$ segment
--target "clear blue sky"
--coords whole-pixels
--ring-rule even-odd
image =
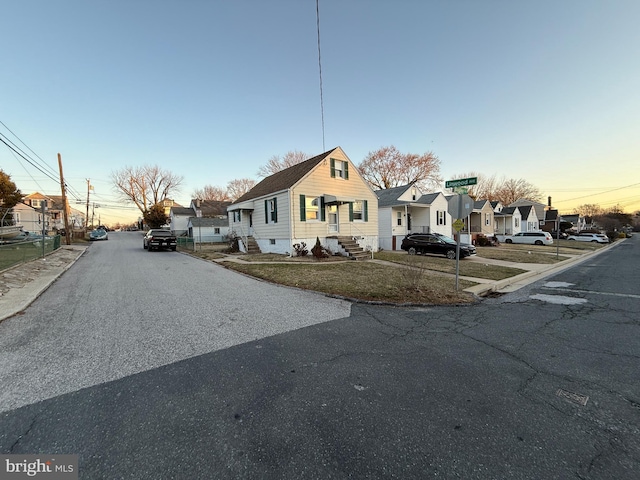
[[[618,203],[628,212],[640,209],[640,3],[636,0],[497,1],[493,0],[319,0],[326,150],[340,145],[356,165],[370,151],[389,144],[410,153],[434,152],[441,160],[441,175],[446,179],[470,171],[529,180],[562,211],[587,202],[609,207]],[[253,178],[270,157],[298,149],[313,156],[324,151],[321,121],[315,0],[226,1],[206,0],[21,0],[3,4],[1,37],[3,45],[0,103],[0,120],[57,172],[57,153],[61,152],[67,183],[86,200],[86,178],[96,187],[91,201],[116,206],[109,173],[125,166],[158,165],[184,177],[184,186],[174,199],[187,205],[194,190],[209,185],[222,186],[234,178]],[[26,194],[36,190],[57,195],[60,187],[0,144],[0,165]],[[121,215],[103,208],[106,222],[121,220]],[[24,148],[1,124],[0,132]],[[137,218],[137,210],[121,210],[126,217]]]

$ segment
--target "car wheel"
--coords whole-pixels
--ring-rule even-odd
[[[567,240],[571,241],[575,241],[575,238],[570,238]]]
[[[543,245],[543,242],[539,240],[536,240],[535,243],[535,245]]]
[[[596,240],[591,240],[591,243],[598,243],[598,241]]]
[[[455,259],[456,257],[456,251],[451,249],[446,251],[446,256],[449,259]]]
[[[171,249],[172,251],[176,251],[176,247],[172,247]]]
[[[510,244],[514,243],[513,242],[511,239],[507,239],[506,238],[505,243]]]
[[[408,254],[411,255],[416,255],[416,253],[417,253],[415,248],[414,247],[410,247],[408,251]]]

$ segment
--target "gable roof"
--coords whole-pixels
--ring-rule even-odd
[[[418,199],[416,203],[424,204],[428,205],[432,204],[439,195],[442,195],[439,193],[430,193],[428,194],[424,194],[420,197]]]
[[[221,218],[199,217],[189,217],[189,223],[194,227],[229,227],[229,218]]]
[[[229,201],[205,200],[201,200],[198,208],[197,203],[196,205],[197,200],[192,201],[192,205],[196,207],[196,211],[199,210],[202,212],[202,217],[211,217],[223,215],[227,215],[227,207],[233,203]]]
[[[511,215],[516,211],[517,207],[505,207],[501,210],[500,214],[501,213],[504,215]]]
[[[406,192],[407,189],[411,187],[411,185],[405,185],[392,188],[378,190],[374,192],[378,198],[378,203],[379,207],[386,207],[396,205],[403,205],[411,202],[398,200],[401,195]]]
[[[522,206],[515,207],[519,209],[519,210],[523,219],[528,219],[529,216],[533,207],[532,205],[522,205]]]
[[[188,216],[192,216],[194,213],[192,209],[190,208],[183,207],[179,207],[173,206],[175,207],[171,207],[170,211],[175,215]]]
[[[300,180],[323,160],[340,147],[335,148],[285,169],[265,178],[257,184],[249,191],[233,202],[232,205],[257,198],[276,192],[288,189]]]

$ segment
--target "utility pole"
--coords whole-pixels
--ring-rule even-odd
[[[61,154],[57,153],[58,159],[60,177],[60,181],[62,194],[63,212],[64,225],[65,229],[66,245],[71,245],[71,240],[68,219],[68,213],[69,209],[67,199],[61,158]]]
[[[89,214],[90,194],[91,187],[90,183],[90,179],[87,179],[87,197],[86,206],[85,227],[85,235],[86,235],[88,228]]]

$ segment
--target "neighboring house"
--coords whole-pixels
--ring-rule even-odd
[[[64,227],[64,208],[61,196],[50,196],[42,194],[38,192],[35,192],[26,196],[23,201],[14,207],[14,216],[16,223],[22,225],[24,231],[35,232],[41,232],[43,228],[42,224],[43,220],[41,206],[46,201],[46,210],[44,216],[45,228],[47,232],[56,232]],[[85,217],[84,212],[68,207],[68,220],[70,228],[75,229],[83,228]]]
[[[229,225],[228,217],[222,218],[192,217],[188,219],[187,233],[190,238],[193,238],[196,243],[219,243],[224,242],[228,239],[229,231]]]
[[[182,207],[177,207],[175,206],[170,209],[170,229],[175,235],[179,236],[184,235],[188,233],[188,226],[190,218],[195,217],[195,212],[192,208]]]
[[[463,219],[465,225],[461,231],[461,235],[468,235],[470,242],[475,244],[477,237],[481,235],[484,236],[489,237],[493,236],[495,232],[494,219],[494,210],[490,201],[486,200],[475,200],[473,211],[467,218]]]
[[[376,191],[378,202],[379,248],[387,250],[399,250],[404,236],[410,233],[439,233],[451,237],[451,215],[447,212],[448,202],[445,196],[441,193],[431,193],[425,194],[415,185],[405,185],[398,187]]]
[[[220,201],[192,199],[189,207],[173,206],[170,211],[170,229],[175,235],[179,236],[186,235],[190,237],[193,236],[189,232],[189,223],[192,218],[214,218],[218,219],[219,227],[226,231],[228,230],[228,224],[227,207],[232,203],[228,201],[224,202]]]
[[[545,217],[540,223],[540,229],[547,232],[551,232],[555,230],[558,226],[558,211],[555,209],[547,209],[544,211]]]
[[[522,231],[540,230],[544,222],[545,215],[545,211],[548,207],[542,203],[530,200],[523,198],[521,198],[510,204],[509,203],[509,207],[514,207],[529,206],[533,208],[535,212],[535,217],[540,223],[533,228],[527,229]],[[523,219],[525,218],[523,214]]]
[[[572,214],[568,215],[561,215],[561,222],[569,222],[573,225],[571,229],[577,232],[579,232],[586,229],[587,223],[585,217],[579,214]]]
[[[536,211],[533,206],[530,205],[518,206],[521,216],[521,232],[539,231],[539,221],[537,216]]]
[[[293,254],[295,244],[305,243],[310,251],[318,237],[322,245],[334,253],[350,254],[345,245],[346,240],[355,241],[363,250],[378,251],[378,198],[341,148],[338,147],[265,178],[228,207],[230,226],[234,235],[242,241],[238,243],[242,251],[249,251],[253,242],[265,253]]]
[[[520,211],[518,207],[504,207],[498,212],[494,212],[495,232],[496,235],[513,235],[521,232],[521,226],[522,220]]]

